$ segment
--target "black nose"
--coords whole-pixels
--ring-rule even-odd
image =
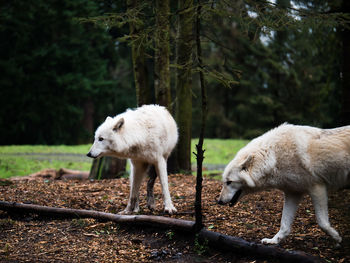
[[[88,154],[87,152],[87,157],[93,158],[92,157],[91,152],[89,152]]]
[[[218,200],[218,204],[221,205],[225,205],[223,204],[225,203],[220,200]]]

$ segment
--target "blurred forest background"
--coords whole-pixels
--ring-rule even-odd
[[[201,40],[208,98],[208,113],[206,138],[241,138],[250,139],[283,122],[312,125],[320,127],[332,127],[349,123],[349,88],[345,76],[349,76],[349,67],[346,63],[349,48],[348,31],[341,23],[339,16],[333,17],[333,13],[349,13],[349,4],[344,0],[280,0],[268,2],[264,1],[217,1],[204,2],[201,20]],[[137,104],[130,43],[126,40],[130,29],[128,23],[106,23],[103,27],[104,20],[100,18],[99,23],[81,22],[80,18],[100,17],[107,13],[125,14],[128,8],[127,1],[97,0],[34,0],[20,1],[0,1],[0,144],[78,144],[92,142],[93,131],[108,115],[113,116]],[[152,47],[156,7],[152,1],[139,0],[144,21],[143,26],[146,37],[145,42],[150,43],[146,48],[147,87],[154,91],[154,63],[155,51]],[[171,0],[169,37],[170,45],[171,109],[178,100],[175,88],[176,54],[176,41],[178,16],[181,12],[177,2]],[[192,137],[198,137],[200,125],[200,91],[198,78],[193,67],[192,96]],[[155,95],[150,98],[155,103]]]

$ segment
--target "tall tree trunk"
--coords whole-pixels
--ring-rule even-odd
[[[193,0],[179,0],[178,8],[179,12],[178,27],[176,52],[177,60],[176,89],[177,98],[176,109],[176,116],[179,128],[179,139],[177,151],[177,157],[179,169],[187,173],[191,173],[191,135],[192,113],[192,73],[191,75],[192,63],[193,37],[193,27],[194,15]]]
[[[127,5],[131,15],[134,16],[132,21],[138,21],[137,23],[133,22],[129,24],[131,38],[132,38],[131,46],[133,69],[137,101],[138,106],[152,103],[151,91],[148,85],[148,75],[145,54],[145,47],[140,36],[143,30],[143,24],[142,20],[139,16],[138,7],[140,6],[138,0],[127,0]],[[111,157],[104,157],[95,160],[94,159],[89,178],[104,179],[117,177],[125,171],[126,161]],[[155,174],[154,171],[150,177],[155,178]]]
[[[274,51],[281,68],[286,61],[286,51],[285,46],[288,39],[288,31],[286,27],[275,32],[275,37],[274,44],[276,45]],[[274,73],[272,74],[273,82],[272,89],[271,89],[274,100],[278,102],[282,103],[285,98],[283,96],[283,90],[284,85],[282,84],[286,82],[286,75],[282,68],[280,69],[274,69]],[[274,118],[273,126],[279,125],[285,121],[285,117],[284,113],[280,107],[274,107],[273,114],[273,120]],[[277,0],[276,3],[279,8],[287,13],[287,10],[290,6],[290,0]]]
[[[146,62],[145,55],[145,50],[146,48],[139,35],[142,34],[143,29],[143,25],[142,18],[138,17],[139,13],[138,13],[137,9],[140,5],[138,0],[127,0],[127,5],[131,12],[129,13],[134,15],[134,20],[140,22],[131,22],[129,25],[130,30],[130,34],[132,38],[131,46],[134,77],[137,100],[138,107],[144,104],[150,104],[152,99],[151,95],[151,91],[148,85],[148,75]]]
[[[342,77],[341,81],[342,87],[342,99],[343,97],[341,112],[341,125],[350,125],[350,58],[350,30],[347,28],[343,28],[342,33],[343,56],[342,69]],[[350,4],[349,0],[342,0],[342,8],[341,12],[349,14],[350,12]]]
[[[155,45],[155,70],[154,83],[156,102],[158,104],[164,106],[171,112],[171,106],[170,75],[169,63],[170,51],[169,35],[170,31],[170,26],[169,15],[170,11],[169,0],[156,0],[156,22]]]
[[[156,22],[155,45],[155,64],[154,83],[156,103],[167,108],[170,113],[172,113],[171,100],[170,70],[170,44],[169,40],[170,28],[170,22],[169,18],[170,10],[170,5],[169,0],[156,0]],[[178,172],[176,165],[177,161],[175,152],[169,157],[167,166],[169,172],[173,173]]]

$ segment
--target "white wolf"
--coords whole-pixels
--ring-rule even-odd
[[[291,227],[299,202],[304,194],[310,194],[315,210],[317,221],[322,230],[328,234],[339,244],[342,240],[337,231],[329,223],[327,199],[327,189],[336,189],[348,187],[350,183],[350,126],[331,129],[322,129],[306,126],[299,126],[284,124],[253,140],[245,147],[239,151],[235,157],[226,167],[223,174],[223,187],[219,199],[219,204],[224,204],[229,202],[233,205],[244,195],[256,191],[272,188],[277,188],[284,192],[284,202],[280,230],[272,239],[264,238],[261,242],[267,244],[276,244],[283,240],[290,233]]]
[[[167,168],[167,160],[177,142],[178,136],[177,125],[170,113],[164,107],[156,105],[145,105],[134,110],[129,110],[112,118],[108,117],[95,132],[95,140],[88,154],[89,157],[96,158],[102,156],[111,156],[131,159],[130,196],[127,206],[123,213],[128,214],[139,211],[139,189],[142,181],[151,165],[154,165],[156,172],[160,179],[163,195],[165,212],[172,214],[177,212],[171,200],[168,187]],[[153,194],[153,184],[151,185],[152,194],[147,193],[147,204],[150,209],[155,209]]]

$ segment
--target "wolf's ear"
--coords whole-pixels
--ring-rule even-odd
[[[255,183],[252,178],[250,174],[250,173],[245,172],[241,172],[240,175],[240,178],[250,187],[255,187]],[[252,165],[254,157],[254,156],[250,154],[240,165],[240,167],[241,171],[246,171],[250,169],[248,168]]]
[[[122,118],[119,120],[118,121],[115,126],[114,125],[113,131],[117,132],[123,125],[124,123],[124,118]]]
[[[108,121],[112,119],[112,117],[108,116],[107,117],[105,120],[106,121]]]
[[[240,165],[241,170],[248,170],[248,169],[252,164],[254,158],[253,155],[250,154]]]
[[[253,188],[254,186],[255,188],[255,183],[252,178],[250,174],[248,173],[240,173],[240,177],[248,186]]]

